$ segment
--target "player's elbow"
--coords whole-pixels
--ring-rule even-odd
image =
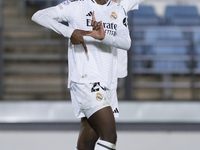
[[[35,13],[33,15],[31,19],[32,21],[37,22],[39,21],[39,17],[41,13],[41,10],[40,10]]]
[[[37,13],[39,12],[36,12],[36,14],[35,12],[31,18],[32,21],[36,22],[37,18]]]
[[[127,41],[125,45],[125,48],[124,49],[128,51],[130,49],[131,45],[131,39],[129,39],[131,38],[127,39]]]

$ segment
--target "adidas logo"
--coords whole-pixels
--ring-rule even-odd
[[[92,16],[92,11],[91,11],[87,14],[85,15],[87,16]]]
[[[113,113],[119,113],[119,111],[116,107],[115,110],[114,109]]]

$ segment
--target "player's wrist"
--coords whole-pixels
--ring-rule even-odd
[[[105,39],[105,36],[98,39],[101,40],[101,41]]]

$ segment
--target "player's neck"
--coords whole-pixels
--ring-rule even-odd
[[[97,4],[103,5],[106,4],[108,0],[95,0]]]

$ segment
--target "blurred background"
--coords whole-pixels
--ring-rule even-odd
[[[199,150],[200,146],[200,33],[200,0],[148,0],[140,5],[139,10],[135,10],[128,13],[130,34],[132,39],[132,45],[129,51],[129,73],[127,77],[123,79],[119,79],[118,88],[118,96],[120,108],[120,118],[117,119],[118,139],[118,149],[138,150]],[[52,6],[59,4],[63,0],[0,0],[0,150],[71,150],[75,147],[78,134],[79,124],[79,120],[74,117],[72,107],[70,101],[70,94],[67,88],[67,75],[68,71],[67,60],[67,48],[68,39],[49,30],[42,27],[31,21],[31,17],[37,10]]]

